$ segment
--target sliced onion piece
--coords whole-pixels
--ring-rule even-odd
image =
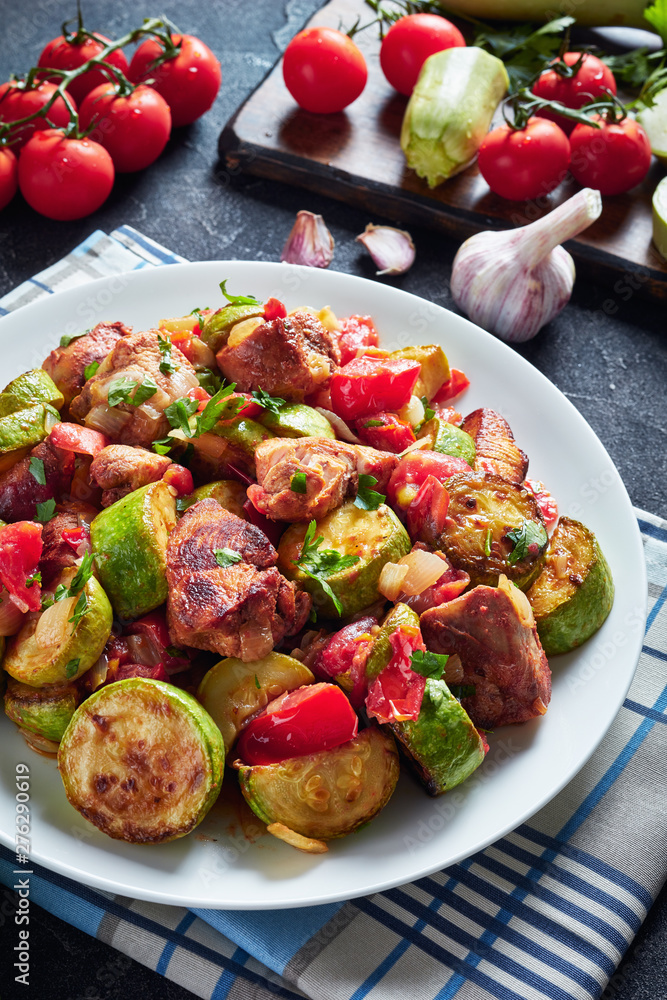
[[[113,440],[117,440],[124,428],[131,419],[131,415],[121,410],[116,407],[110,408],[107,403],[100,403],[92,408],[83,420],[87,426],[100,431]]]
[[[420,398],[412,394],[409,400],[398,412],[399,419],[407,422],[414,428],[423,423],[425,416],[425,412],[423,404]]]
[[[378,592],[391,601],[396,601],[399,595],[404,588],[403,583],[409,571],[409,567],[400,563],[387,562],[382,569],[378,583]]]
[[[428,437],[423,438],[419,438],[408,446],[402,452],[398,454],[398,458],[401,458],[415,450],[428,450],[430,445],[430,441]]]
[[[402,590],[408,596],[416,596],[434,584],[447,571],[447,565],[439,556],[434,553],[420,549],[414,549],[399,561],[399,565],[408,567],[402,585]]]
[[[69,597],[55,603],[41,614],[34,633],[34,637],[36,644],[44,649],[66,641],[74,630],[74,625],[68,621],[73,615],[77,597]]]
[[[360,438],[352,432],[346,423],[338,415],[331,411],[322,407],[317,406],[315,409],[330,422],[338,438],[353,444],[363,444]]]
[[[91,693],[104,684],[108,674],[109,664],[109,658],[104,650],[98,659],[86,673],[86,683]]]
[[[500,574],[498,582],[498,589],[506,593],[516,610],[521,623],[531,628],[535,626],[535,622],[532,608],[526,595],[503,574]]]
[[[19,731],[24,738],[28,746],[37,753],[45,757],[52,758],[57,757],[59,744],[44,737],[28,730],[23,727],[19,727]]]
[[[182,365],[180,365],[177,370],[171,373],[169,379],[169,393],[170,401],[173,401],[186,395],[190,389],[199,387],[199,383],[194,372]]]
[[[3,587],[0,591],[0,636],[8,636],[15,635],[20,629],[26,614],[16,606],[9,595],[8,591]]]
[[[154,666],[161,662],[163,657],[162,651],[157,649],[156,646],[147,635],[136,634],[127,636],[126,641],[131,658],[131,662],[146,665]]]

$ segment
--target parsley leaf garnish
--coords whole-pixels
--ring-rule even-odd
[[[55,513],[56,504],[54,499],[50,499],[44,502],[36,504],[36,513],[35,520],[44,523],[48,522],[54,517]]]
[[[60,348],[66,347],[73,341],[82,337],[91,332],[89,328],[83,332],[69,335],[67,334],[61,336],[60,343]]]
[[[224,412],[225,418],[231,418],[236,415],[245,402],[242,396],[233,400],[227,399],[234,391],[236,383],[232,383],[228,385],[222,385],[218,391],[207,403],[203,411],[197,416],[194,437],[198,436],[213,429]]]
[[[363,423],[363,428],[369,428],[380,427],[384,426],[384,422],[381,420],[375,419],[371,419]]]
[[[255,298],[250,296],[231,296],[227,293],[226,288],[227,279],[220,283],[220,288],[223,295],[229,303],[236,306],[249,305],[261,307],[262,303]]]
[[[330,549],[318,550],[324,540],[323,536],[314,537],[316,529],[316,521],[312,520],[309,524],[305,534],[300,556],[298,560],[293,560],[294,564],[309,577],[319,583],[322,588],[332,601],[339,615],[342,616],[342,605],[328,583],[327,578],[357,563],[361,558],[356,555],[341,555],[338,551]]]
[[[476,685],[452,684],[448,686],[451,694],[458,700],[469,697],[473,697],[476,693]]]
[[[80,658],[74,658],[67,663],[65,667],[65,673],[67,678],[70,679],[75,676],[78,670],[80,662]]]
[[[82,590],[75,605],[73,615],[68,621],[69,622],[74,624],[75,630],[81,619],[87,612],[89,608],[88,598],[85,590]]]
[[[181,397],[173,402],[165,408],[164,413],[172,427],[181,430],[186,437],[191,437],[192,433],[189,421],[190,417],[197,411],[199,404],[199,400],[192,400],[186,397]],[[153,444],[155,450],[155,441]]]
[[[438,654],[427,651],[415,650],[411,655],[411,669],[416,673],[426,678],[432,678],[439,681],[443,675],[445,667],[449,657],[447,654]]]
[[[261,689],[261,686],[257,675],[255,674],[254,678],[255,682],[255,685],[258,690]]]
[[[427,422],[432,419],[435,415],[435,410],[430,407],[427,397],[425,395],[421,397],[421,401],[424,408],[424,416],[423,423]]]
[[[72,579],[69,590],[70,590],[69,596],[73,596],[82,588],[86,585],[92,575],[92,570],[94,559],[93,553],[85,553],[81,563],[75,575]]]
[[[657,33],[661,36],[663,43],[667,45],[667,0],[657,0],[644,10],[644,17],[648,22],[652,24]]]
[[[273,397],[259,387],[251,392],[252,398],[264,408],[277,415],[281,407],[285,405],[286,400],[279,397]]]
[[[174,372],[178,369],[178,365],[174,364],[171,357],[172,347],[171,341],[167,338],[163,338],[158,332],[158,345],[162,360],[159,366],[159,370],[164,374],[170,374]]]
[[[230,548],[224,547],[224,548],[214,550],[216,561],[220,567],[224,568],[242,561],[242,555]]]
[[[65,584],[59,584],[54,591],[53,598],[44,598],[42,602],[42,610],[66,598],[75,597],[80,590],[79,598],[74,610],[74,617],[69,619],[70,623],[74,620],[76,625],[88,609],[88,601],[83,589],[91,577],[94,560],[93,553],[86,553],[69,586]]]
[[[195,316],[201,331],[203,328],[207,318],[203,316],[202,310],[200,307],[196,307],[188,314]],[[207,311],[209,307],[204,307]]]
[[[35,584],[41,585],[42,580],[42,576],[41,572],[37,572],[26,579],[26,587],[30,588]]]
[[[46,485],[46,480],[44,462],[43,460],[32,456],[29,463],[29,471],[38,484],[42,485]]]
[[[307,481],[305,472],[297,472],[292,477],[290,484],[290,488],[292,492],[303,495],[307,494]]]
[[[547,533],[543,525],[524,519],[521,526],[507,533],[505,537],[513,543],[513,549],[508,558],[508,562],[513,565],[521,560],[529,553],[529,549],[534,546],[538,549],[543,548],[548,539]]]
[[[371,475],[363,474],[359,474],[359,483],[357,496],[354,501],[354,505],[364,510],[377,510],[381,504],[385,502],[386,496],[372,489],[379,481]]]
[[[84,376],[87,381],[94,376],[101,365],[98,361],[94,361],[85,367],[84,372]]]
[[[167,455],[176,442],[171,437],[167,437],[162,439],[157,439],[152,442],[152,448],[155,453],[159,455]]]
[[[211,395],[214,395],[221,387],[223,380],[222,376],[214,372],[211,369],[205,368],[196,372],[196,376],[201,387]]]
[[[110,383],[108,394],[108,406],[113,407],[123,403],[139,406],[153,396],[159,388],[150,374],[147,374],[141,383],[131,378],[123,377],[116,379]],[[131,394],[134,389],[134,395]]]

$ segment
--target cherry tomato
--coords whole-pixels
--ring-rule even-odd
[[[387,494],[391,506],[405,512],[417,495],[421,487],[431,475],[441,482],[460,472],[470,472],[470,466],[461,457],[445,455],[439,452],[424,450],[416,450],[401,458],[392,474],[387,489]]]
[[[524,129],[514,129],[506,124],[497,127],[488,134],[483,141],[478,154],[479,169],[492,191],[504,198],[517,201],[532,199],[548,193],[560,184],[566,175],[570,157],[569,143],[563,131],[554,123],[542,118],[530,117]]]
[[[377,347],[379,343],[379,338],[377,330],[370,316],[353,315],[339,320],[340,325],[339,344],[341,351],[341,365],[344,365],[357,356],[357,350],[373,346]]]
[[[406,524],[409,535],[413,542],[422,541],[429,545],[435,545],[444,531],[449,501],[449,495],[443,483],[433,475],[429,475],[408,507],[406,513]]]
[[[395,22],[384,37],[380,52],[380,64],[386,79],[400,93],[409,96],[413,90],[424,62],[432,54],[449,48],[465,46],[466,42],[460,31],[451,22],[436,14],[418,13],[405,16]]]
[[[367,78],[367,69],[364,57],[352,40],[344,33],[328,27],[313,27],[301,31],[289,43],[283,57],[283,77],[288,91],[300,107],[315,113],[333,113],[341,111],[359,97],[365,86]]]
[[[18,188],[18,166],[17,159],[13,151],[7,147],[0,147],[0,210],[2,210],[13,198]]]
[[[100,143],[111,154],[116,172],[130,172],[143,169],[155,161],[165,148],[171,129],[171,115],[168,104],[160,94],[151,87],[140,85],[127,97],[118,96],[115,85],[107,82],[91,91],[84,100],[79,111],[80,128],[85,131],[93,123],[95,127],[88,137]]]
[[[366,616],[342,628],[332,636],[317,658],[312,668],[317,677],[336,680],[345,691],[354,709],[361,708],[367,693],[368,684],[365,672],[365,664],[375,642],[370,631],[374,626],[377,632],[378,620],[372,616]]]
[[[35,582],[28,587],[27,582],[36,573],[42,552],[42,525],[29,521],[20,521],[0,527],[0,581],[7,590],[18,608],[22,611],[39,611],[41,607],[41,591],[40,584]]]
[[[263,319],[267,322],[280,318],[286,318],[287,312],[285,305],[277,298],[271,297],[265,302],[264,309]]]
[[[165,99],[171,111],[172,125],[176,127],[192,123],[206,112],[212,106],[221,85],[221,73],[220,64],[211,50],[199,39],[191,35],[172,35],[172,41],[180,47],[178,54],[153,69],[152,64],[164,51],[163,45],[155,38],[148,39],[139,46],[130,63],[129,76],[133,83],[147,82]]]
[[[430,402],[436,404],[441,403],[454,398],[460,394],[469,387],[470,381],[462,370],[451,368],[449,380],[443,383]]]
[[[87,139],[67,139],[60,130],[37,131],[22,150],[18,170],[20,190],[32,208],[49,218],[60,220],[70,220],[84,217],[99,208],[109,195],[114,182],[114,167],[109,153],[99,144]]]
[[[365,705],[368,716],[382,723],[398,722],[418,719],[425,688],[425,678],[411,669],[411,654],[417,650],[425,651],[425,646],[419,628],[400,626],[389,638],[392,651],[391,658],[386,666],[370,686]]]
[[[55,425],[50,432],[49,440],[52,445],[63,450],[95,457],[100,451],[111,443],[110,439],[100,432],[74,423],[63,422]]]
[[[375,358],[364,355],[349,362],[333,375],[330,385],[331,400],[334,412],[344,420],[351,420],[374,412],[390,410],[397,411],[408,402],[421,369],[419,362],[395,358]]]
[[[417,439],[410,424],[398,418],[395,414],[387,412],[378,412],[355,422],[355,431],[359,438],[366,444],[379,450],[395,453],[402,452]]]
[[[650,168],[652,154],[648,137],[640,124],[629,116],[617,123],[608,123],[599,116],[594,116],[601,124],[600,129],[579,123],[571,133],[570,142],[572,159],[570,169],[576,180],[583,185],[599,190],[602,195],[614,195],[626,192],[641,182]]]
[[[68,71],[79,67],[92,58],[97,58],[110,41],[106,36],[96,33],[96,39],[84,38],[80,43],[69,41],[62,36],[55,37],[45,46],[38,60],[38,67],[57,69]],[[90,91],[109,80],[112,75],[99,68],[87,71],[68,85],[67,89],[77,103],[81,102]],[[118,49],[108,54],[104,62],[119,69],[126,77],[128,72],[128,62],[122,50]],[[56,82],[60,79],[54,76]]]
[[[571,77],[558,72],[558,68],[552,68],[543,72],[532,88],[536,96],[558,102],[569,108],[580,109],[586,104],[606,95],[609,90],[616,95],[616,82],[611,71],[602,61],[592,54],[575,52],[566,52],[562,61],[556,60],[555,66],[562,66],[563,61],[569,67],[573,67],[581,60],[578,70]],[[571,133],[576,123],[549,109],[535,111],[536,115],[553,121],[560,126],[567,135]]]
[[[187,496],[193,492],[194,488],[194,484],[192,474],[188,469],[181,465],[173,462],[166,470],[161,479],[171,487],[175,488],[179,497]]]
[[[31,115],[45,106],[57,88],[55,84],[43,81],[28,89],[23,87],[18,83],[11,82],[0,85],[0,122],[11,123]],[[17,151],[22,148],[35,131],[58,127],[63,127],[69,124],[70,118],[66,105],[62,97],[58,97],[48,111],[48,119],[41,117],[25,124],[12,134],[12,148]],[[77,102],[73,102],[75,111]]]
[[[318,683],[287,692],[269,703],[266,709],[252,719],[242,731],[237,744],[237,754],[246,764],[257,765],[276,763],[286,759],[333,748],[347,742],[357,734],[358,719],[346,696],[337,685]]]

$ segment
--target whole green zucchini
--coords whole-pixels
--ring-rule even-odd
[[[553,18],[556,5],[550,0],[452,0],[443,5],[448,11],[476,18],[487,19],[529,21],[545,21]],[[574,15],[579,24],[599,26],[614,25],[630,26],[648,28],[647,22],[643,21],[643,11],[647,5],[646,0],[579,0],[571,5],[571,9],[561,9],[560,13]]]

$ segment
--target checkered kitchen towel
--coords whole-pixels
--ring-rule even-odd
[[[208,1000],[305,996],[325,1000],[447,1000],[456,996],[460,1000],[587,1000],[599,998],[667,877],[667,521],[636,510],[645,548],[649,582],[649,612],[643,649],[635,680],[617,719],[591,760],[551,803],[509,835],[462,863],[408,885],[354,901],[309,908],[259,912],[196,910],[131,900],[77,884],[34,864],[30,898],[46,909]],[[126,225],[109,236],[99,231],[64,259],[0,300],[5,312],[44,294],[109,273],[181,260]],[[0,880],[13,885],[13,855],[0,848]]]

